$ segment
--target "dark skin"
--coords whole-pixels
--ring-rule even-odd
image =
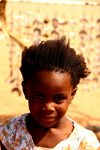
[[[31,80],[26,83],[24,82],[22,83],[23,89],[25,96],[29,103],[30,114],[27,116],[26,121],[26,125],[28,130],[31,135],[36,146],[51,148],[55,147],[58,143],[68,138],[72,132],[74,128],[73,126],[73,122],[68,119],[65,115],[68,108],[69,104],[71,104],[73,98],[74,98],[77,88],[73,89],[73,87],[71,84],[71,77],[69,74],[51,71],[42,71],[33,75]],[[5,150],[4,149],[3,145],[1,150]]]
[[[71,104],[73,98],[74,98],[77,88],[73,89],[73,87],[71,84],[71,76],[67,73],[63,73],[52,71],[41,71],[43,72],[39,72],[32,76],[32,79],[26,83],[24,82],[22,83],[23,89],[25,96],[29,103],[29,107],[31,114],[27,116],[26,123],[27,121],[27,128],[29,132],[32,136],[34,142],[36,146],[51,148],[53,148],[60,142],[68,138],[72,132],[74,128],[73,126],[73,122],[68,119],[65,115],[68,108],[69,104]]]
[[[33,117],[30,115],[28,116],[27,117],[27,127],[29,132],[32,136],[33,139],[36,146],[45,147],[53,148],[60,142],[68,138],[71,133],[72,133],[73,129],[73,122],[72,124],[69,120],[65,120],[67,119],[65,118],[64,117],[63,124],[58,127],[45,128],[45,127],[34,125],[34,127],[33,129],[33,125],[31,125],[30,117],[31,118]],[[64,125],[67,126],[68,129],[65,130]],[[63,131],[62,129],[63,126]],[[36,136],[37,135],[39,136]]]
[[[22,83],[23,89],[25,96],[29,103],[29,108],[31,113],[27,116],[26,121],[26,125],[28,130],[31,135],[36,146],[51,148],[53,148],[59,143],[64,140],[68,138],[72,132],[74,128],[73,126],[73,122],[68,119],[65,115],[66,112],[68,108],[69,104],[71,104],[73,98],[74,98],[77,88],[73,89],[73,87],[71,84],[71,79],[70,75],[66,74],[61,74],[53,72],[42,72],[39,74],[33,75],[32,79],[30,82],[26,83],[24,82]],[[1,150],[6,150],[6,149],[1,142]],[[100,150],[100,146],[99,148],[96,150]]]

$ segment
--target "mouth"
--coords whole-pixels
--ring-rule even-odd
[[[40,116],[41,119],[45,121],[51,121],[55,119],[55,117],[53,116]]]

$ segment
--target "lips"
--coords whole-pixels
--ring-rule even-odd
[[[40,116],[41,119],[46,120],[54,120],[56,118],[53,116]]]
[[[53,116],[39,116],[42,118],[56,118]]]

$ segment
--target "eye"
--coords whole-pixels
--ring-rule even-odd
[[[35,99],[40,100],[44,98],[41,94],[34,94],[36,93],[30,95],[34,98],[35,101]]]
[[[55,101],[60,102],[64,101],[66,98],[64,97],[57,97],[56,96]]]
[[[39,99],[43,99],[43,96],[41,95],[33,95],[34,98]]]

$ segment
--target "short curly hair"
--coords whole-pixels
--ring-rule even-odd
[[[34,73],[37,71],[45,71],[43,70],[52,71],[60,71],[61,73],[66,72],[70,74],[72,79],[72,83],[73,87],[76,87],[79,83],[81,78],[85,78],[90,74],[90,70],[87,68],[86,63],[84,57],[80,54],[76,54],[76,51],[72,48],[70,48],[70,44],[66,42],[66,38],[60,38],[62,39],[52,40],[43,41],[38,45],[30,46],[28,49],[26,46],[22,52],[22,58],[20,70],[22,74],[24,82],[31,79],[32,73]]]

